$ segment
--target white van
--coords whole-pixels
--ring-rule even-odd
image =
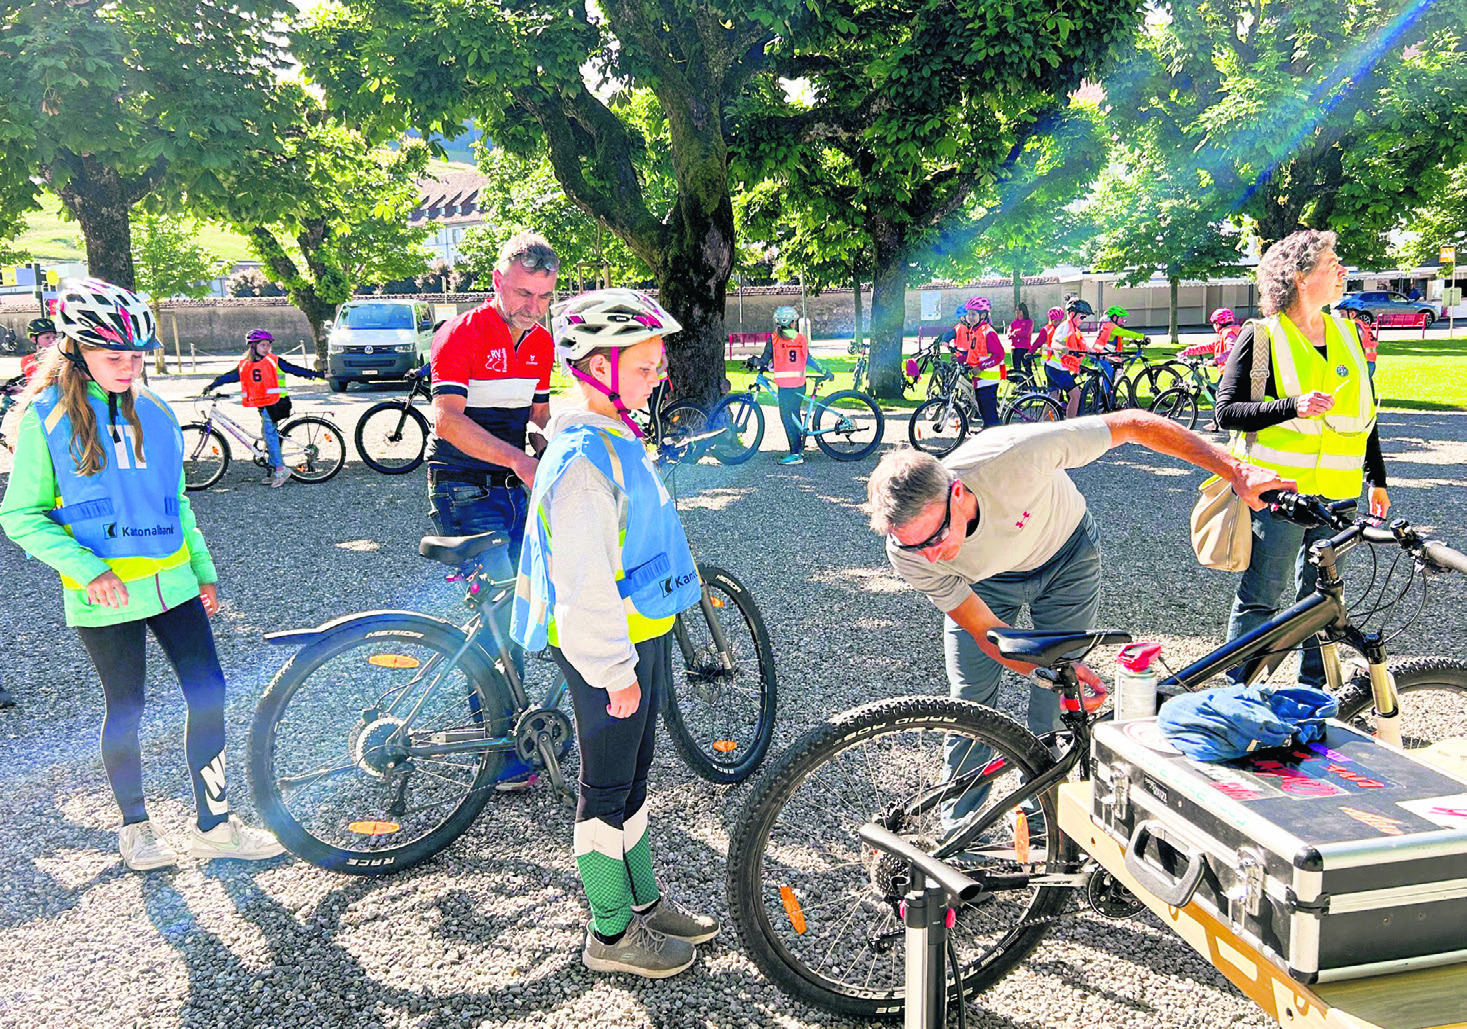
[[[432,305],[422,301],[374,297],[349,300],[339,306],[328,335],[328,382],[332,392],[343,392],[351,382],[402,379],[429,359],[434,326]]]

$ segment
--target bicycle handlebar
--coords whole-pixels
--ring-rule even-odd
[[[1442,570],[1452,570],[1460,573],[1467,574],[1467,556],[1437,541],[1427,540],[1422,542],[1421,549],[1423,555],[1430,564]]]
[[[1351,500],[1331,501],[1316,495],[1304,495],[1283,491],[1266,491],[1259,496],[1282,515],[1297,524],[1310,527],[1327,525],[1342,531],[1328,544],[1338,548],[1358,538],[1374,545],[1393,544],[1400,547],[1420,562],[1438,571],[1455,571],[1467,575],[1467,556],[1439,541],[1422,538],[1405,519],[1395,519],[1385,528],[1366,520],[1354,518],[1355,502]]]

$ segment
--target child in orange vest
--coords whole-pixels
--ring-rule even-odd
[[[247,335],[247,352],[236,368],[217,377],[204,390],[205,395],[227,383],[240,382],[242,391],[241,401],[245,407],[258,408],[261,417],[262,435],[266,443],[271,469],[264,481],[272,488],[278,488],[290,479],[290,470],[283,462],[276,423],[290,414],[289,400],[281,380],[282,371],[305,378],[322,379],[324,375],[292,364],[271,353],[274,338],[267,330],[255,329]]]

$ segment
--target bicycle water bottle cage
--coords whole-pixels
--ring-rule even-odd
[[[1133,637],[1128,633],[1115,630],[1103,630],[1083,633],[1040,630],[1002,629],[994,628],[986,632],[987,639],[997,647],[1001,656],[1034,664],[1044,668],[1052,668],[1061,663],[1080,661],[1096,646],[1131,643]]]

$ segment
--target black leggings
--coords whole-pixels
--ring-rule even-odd
[[[142,781],[139,729],[144,707],[145,657],[145,629],[151,629],[178,676],[187,708],[185,754],[194,789],[199,829],[206,831],[226,820],[228,811],[225,777],[224,679],[209,622],[201,600],[197,597],[151,618],[98,627],[77,627],[77,632],[102,681],[106,706],[101,735],[101,755],[124,825],[147,820]]]

